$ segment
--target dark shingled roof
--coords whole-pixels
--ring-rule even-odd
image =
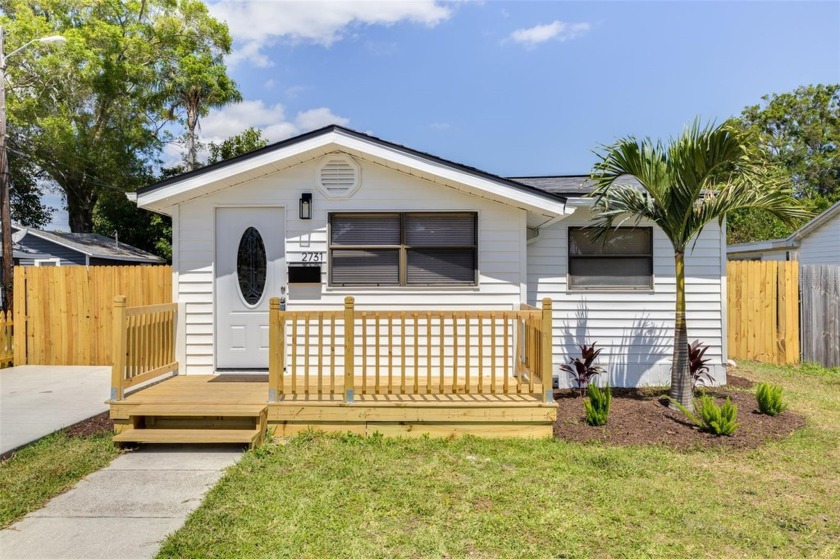
[[[305,133],[226,160],[221,161],[141,187],[136,191],[139,196],[181,181],[191,178],[240,162],[268,153],[332,132],[341,132],[347,135],[389,148],[396,149],[471,175],[488,179],[531,194],[550,199],[555,199],[559,196],[547,190],[534,187],[526,183],[502,177],[476,168],[439,157],[429,153],[418,150],[335,124],[331,124],[322,128]]]
[[[509,179],[532,187],[554,195],[569,198],[582,197],[592,192],[593,188],[589,175],[565,175],[561,176],[508,177]],[[640,186],[637,180],[631,176],[624,176],[619,181],[620,184],[629,184]]]
[[[33,234],[46,240],[55,242],[92,257],[97,258],[153,263],[164,263],[163,259],[153,254],[122,242],[118,243],[114,239],[93,233],[70,233],[29,229]]]

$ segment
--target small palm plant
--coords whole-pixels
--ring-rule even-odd
[[[710,348],[698,340],[694,340],[688,347],[689,368],[693,386],[695,389],[700,381],[704,385],[713,383],[707,364],[711,359],[703,359],[705,352]]]
[[[605,425],[610,411],[611,399],[611,391],[608,383],[603,391],[593,383],[588,385],[588,399],[584,401],[586,423],[591,426],[601,426]]]
[[[672,399],[676,407],[701,429],[718,436],[730,436],[740,425],[737,421],[737,407],[729,397],[723,405],[718,406],[710,395],[704,394],[693,403],[697,413],[691,411]]]
[[[782,386],[766,383],[762,383],[758,385],[756,394],[758,406],[761,413],[772,416],[776,416],[786,409],[787,405],[782,400]]]
[[[596,341],[591,346],[583,345],[579,346],[581,351],[581,356],[570,359],[569,364],[560,364],[560,369],[566,371],[571,377],[572,380],[576,385],[582,397],[584,395],[587,387],[593,378],[598,375],[606,372],[604,368],[594,363],[603,349],[595,349]]]

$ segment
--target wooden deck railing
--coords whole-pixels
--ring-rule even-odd
[[[175,341],[177,310],[177,303],[130,307],[126,307],[126,296],[117,296],[114,300],[113,316],[114,324],[114,354],[112,371],[111,400],[115,401],[123,399],[125,389],[177,370],[178,364],[175,358]]]
[[[352,403],[356,394],[441,394],[457,392],[480,394],[537,394],[547,402],[552,398],[552,362],[551,301],[545,298],[542,309],[523,305],[519,310],[403,310],[395,311],[355,310],[353,297],[346,297],[344,310],[328,311],[281,311],[279,298],[271,298],[269,326],[269,401],[276,401],[288,395],[343,394],[345,402]]]
[[[0,368],[9,367],[13,365],[14,351],[14,325],[11,312],[6,312],[0,311]]]

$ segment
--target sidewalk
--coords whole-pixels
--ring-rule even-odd
[[[0,457],[8,452],[56,431],[108,410],[108,406],[104,402],[109,398],[110,382],[110,367],[104,366],[89,367],[83,366],[38,366],[28,365],[0,370]]]
[[[108,467],[89,475],[68,492],[53,499],[43,508],[28,515],[22,520],[0,532],[0,555],[5,559],[98,559],[136,559],[154,557],[166,536],[180,528],[189,514],[198,507],[205,494],[221,477],[225,468],[235,463],[244,451],[240,446],[155,446],[149,445],[120,456]]]

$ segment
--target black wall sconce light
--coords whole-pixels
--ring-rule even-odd
[[[302,193],[299,203],[299,218],[302,220],[308,220],[312,219],[312,193]]]

